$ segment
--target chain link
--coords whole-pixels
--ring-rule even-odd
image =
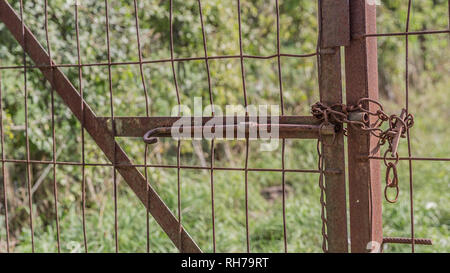
[[[322,121],[322,125],[333,124],[347,136],[347,129],[342,126],[346,124],[357,127],[361,130],[369,132],[375,137],[379,139],[378,143],[379,147],[387,143],[389,146],[384,154],[383,159],[386,169],[386,175],[385,179],[386,183],[384,192],[386,200],[391,203],[396,203],[399,193],[397,165],[399,161],[397,149],[398,148],[399,138],[406,138],[406,133],[414,124],[414,118],[412,114],[408,113],[403,108],[400,116],[394,114],[390,115],[386,114],[381,103],[376,100],[368,98],[361,98],[356,105],[334,104],[329,106],[324,103],[320,102],[315,103],[311,108],[311,112],[313,116]],[[323,199],[325,187],[323,183],[323,154],[320,146],[324,144],[321,136],[319,136],[317,149],[319,154],[319,168],[320,172],[319,185],[321,189],[322,219],[324,225],[326,225],[326,219],[324,211],[325,203]],[[388,188],[395,188],[395,196],[393,199],[388,196]],[[376,110],[371,110],[364,108],[363,104],[370,104],[374,104]],[[359,119],[351,118],[352,113],[359,113]],[[385,122],[390,126],[384,130],[380,128]],[[324,235],[324,241],[326,241],[326,228],[322,228]],[[371,123],[371,117],[376,117],[375,121]],[[391,153],[390,158],[387,153]]]
[[[383,161],[386,167],[385,185],[384,194],[387,201],[391,203],[398,202],[399,191],[397,165],[399,161],[399,156],[397,151],[398,141],[398,137],[406,138],[406,133],[414,124],[414,118],[412,114],[406,114],[406,110],[402,109],[402,115],[387,115],[383,108],[382,104],[376,100],[368,98],[361,98],[356,105],[334,104],[329,106],[324,103],[320,102],[315,103],[311,108],[311,112],[313,116],[322,121],[321,126],[332,124],[336,126],[338,130],[342,130],[345,136],[347,136],[347,129],[342,126],[347,124],[368,132],[379,139],[378,145],[381,146],[388,142],[389,148],[384,152]],[[317,143],[319,178],[321,212],[322,230],[322,249],[326,254],[328,250],[327,219],[326,211],[326,186],[324,182],[324,162],[323,145],[333,145],[335,139],[335,135],[331,144],[325,143],[319,129],[319,135]],[[371,111],[367,109],[362,105],[370,103],[375,104],[376,110]],[[388,188],[395,188],[395,194],[394,198],[390,198],[388,192]],[[360,113],[359,119],[351,119],[351,113]],[[389,124],[388,129],[382,130],[380,127],[385,123]],[[370,116],[377,117],[374,122],[370,123]],[[387,158],[390,151],[391,157]]]
[[[324,182],[324,169],[323,167],[324,163],[323,148],[324,142],[321,134],[319,129],[319,137],[317,143],[318,163],[319,177],[320,199],[321,208],[321,212],[322,230],[321,228],[322,236],[322,249],[324,253],[328,253],[328,246],[327,223],[326,211],[325,192],[326,190]],[[323,122],[321,126],[325,125]]]

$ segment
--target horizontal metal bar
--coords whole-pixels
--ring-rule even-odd
[[[58,68],[52,69],[40,69],[43,75],[51,85],[79,121],[83,120],[83,126],[106,156],[112,162],[118,162],[123,165],[117,169],[127,183],[142,203],[143,205],[147,207],[157,222],[179,250],[186,252],[201,252],[200,249],[183,227],[180,231],[178,220],[151,185],[147,181],[137,168],[132,166],[132,161],[115,140],[113,136],[106,126],[100,122],[94,112],[90,107],[81,97],[79,92],[72,84],[63,72]],[[19,16],[6,0],[0,0],[0,20],[11,33],[33,62],[38,65],[53,63],[53,61],[34,35],[31,31],[21,20]],[[181,241],[179,239],[180,233],[182,234]],[[80,106],[83,102],[83,108]]]
[[[383,244],[387,243],[400,244],[412,244],[412,238],[394,237],[384,237],[383,240]],[[433,244],[431,239],[421,238],[415,238],[414,241],[415,244],[422,245],[431,245]]]
[[[405,160],[410,161],[408,160],[417,161],[437,161],[446,162],[450,161],[450,158],[446,158],[428,157],[408,157],[390,158],[386,158],[378,156],[364,156],[366,157],[361,157],[361,160],[368,160],[366,159],[375,160],[386,160],[390,161],[399,160]]]
[[[170,59],[170,58],[150,60],[143,60],[142,62],[136,61],[112,62],[111,63],[105,62],[90,63],[74,64],[70,63],[60,64],[55,64],[51,66],[47,64],[33,65],[26,65],[27,69],[37,69],[60,67],[60,68],[81,67],[104,66],[122,66],[133,65],[146,64],[167,63],[172,61],[177,62],[199,61],[212,60],[235,59],[240,59],[242,57],[240,55],[219,55],[217,56],[195,57],[176,58]],[[312,53],[296,54],[282,53],[278,54],[264,55],[242,55],[243,59],[253,59],[268,60],[276,58],[279,56],[281,57],[296,58],[305,58],[317,56],[317,52],[310,52]],[[0,70],[15,69],[22,69],[25,67],[22,65],[11,65],[9,66],[0,66]]]
[[[307,173],[318,174],[321,172],[317,169],[292,169],[270,168],[260,168],[226,167],[217,167],[189,165],[184,165],[176,166],[178,165],[158,164],[127,164],[115,163],[117,164],[109,163],[85,163],[79,162],[57,161],[55,162],[47,160],[35,160],[13,159],[0,159],[0,163],[1,162],[12,164],[23,164],[50,165],[54,164],[64,166],[78,166],[101,167],[135,167],[142,168],[146,167],[153,168],[178,169],[176,168],[184,169],[207,170],[230,171],[237,171],[260,172],[274,172],[297,173]],[[325,170],[324,173],[333,175],[342,174],[342,170],[335,170],[331,169],[329,170]]]
[[[178,128],[174,128],[178,134],[182,134],[186,137],[190,138],[219,139],[231,139],[240,138],[261,139],[282,138],[281,135],[285,135],[296,136],[300,139],[303,135],[315,132],[320,132],[321,135],[334,135],[335,131],[335,127],[332,125],[315,125],[293,124],[262,124],[250,122],[241,122],[243,123],[228,125],[214,125],[192,126],[185,126]],[[173,127],[160,127],[149,130],[143,137],[145,143],[150,144],[156,143],[159,137],[173,137],[172,132]],[[278,132],[276,136],[274,132]]]
[[[450,30],[448,29],[446,30],[434,30],[414,31],[407,32],[387,33],[374,33],[362,35],[362,37],[366,38],[371,37],[390,37],[397,36],[416,35],[421,35],[440,34],[445,34],[450,33]],[[354,37],[357,38],[359,37]]]
[[[279,138],[317,139],[319,136],[319,128],[322,134],[333,134],[334,126],[325,126],[320,128],[321,121],[312,116],[281,116],[273,123],[279,125],[283,124],[286,128],[279,131]],[[116,137],[142,137],[150,130],[161,128],[170,128],[181,117],[115,117],[115,129]],[[246,117],[242,116],[228,117],[224,116],[221,124],[236,124],[240,122],[260,122],[266,124],[271,124],[271,117],[265,117],[264,119],[256,117]],[[112,133],[112,125],[111,118],[107,117],[99,117],[98,119],[100,123],[105,124]],[[214,117],[202,117],[201,126],[207,125],[205,124]],[[170,136],[170,130],[164,129],[162,133],[158,136]],[[195,118],[191,117],[191,124],[195,124]],[[296,126],[289,126],[291,125],[298,125]]]

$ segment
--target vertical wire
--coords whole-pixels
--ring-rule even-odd
[[[113,147],[113,179],[114,193],[113,191],[114,197],[114,215],[115,221],[114,219],[115,239],[115,249],[116,253],[119,252],[118,235],[118,212],[117,205],[118,207],[117,200],[117,184],[116,161],[116,151],[115,134],[116,136],[115,127],[114,107],[113,98],[112,82],[111,61],[110,43],[109,22],[109,15],[108,0],[105,0],[105,12],[106,26],[107,46],[108,68],[108,80],[109,84],[110,104],[110,112],[112,124],[113,137],[112,141]]]
[[[212,223],[213,241],[213,251],[215,254],[216,250],[216,241],[215,222],[215,214],[214,195],[214,170],[213,172],[214,164],[214,159],[215,155],[214,150],[214,139],[212,139],[211,142],[211,155],[210,164],[211,168],[210,175],[211,195],[211,201],[212,199],[211,206]]]
[[[321,217],[322,225],[321,229],[322,237],[322,249],[324,253],[328,253],[328,245],[327,224],[326,213],[325,192],[324,177],[323,164],[324,160],[323,155],[323,141],[322,136],[323,135],[319,134],[319,138],[317,142],[317,151],[319,159],[318,159],[319,181],[320,194],[321,212]]]
[[[410,210],[411,232],[411,240],[412,238],[411,249],[412,253],[416,252],[415,251],[415,232],[414,223],[415,225],[414,216],[414,212],[413,189],[414,191],[413,184],[413,170],[411,157],[412,157],[411,147],[410,132],[409,128],[407,128],[407,136],[409,164],[409,168],[410,200]],[[405,56],[406,56],[405,61],[405,79],[406,101],[406,115],[410,114],[409,113],[409,54],[409,33],[408,35],[410,24],[410,20],[412,0],[408,0],[408,9],[406,25],[406,32],[405,39],[406,37],[405,45],[406,49]]]
[[[149,106],[147,89],[144,75],[142,59],[142,54],[140,37],[139,18],[137,0],[134,0],[135,24],[136,28],[137,42],[138,46],[139,62],[140,75],[142,83],[145,100],[146,110],[146,116],[149,117]],[[146,186],[146,196],[147,200],[146,207],[146,245],[147,243],[146,249],[149,254],[150,251],[150,242],[149,235],[150,237],[149,214],[149,209],[150,205],[149,196],[149,188],[147,163],[148,145],[145,145],[144,156],[144,163],[145,167],[144,167]]]
[[[147,165],[148,149],[148,145],[145,145],[144,154],[144,166],[145,164],[144,170],[145,174],[144,175],[146,183],[146,196],[147,200],[146,205],[146,249],[147,253],[150,253],[150,219],[149,215],[150,199],[150,194],[148,178],[148,169]]]
[[[317,148],[316,146],[318,157],[319,183],[320,192],[321,214],[321,219],[322,225],[321,229],[322,237],[322,249],[324,253],[328,253],[328,246],[327,223],[326,211],[325,194],[324,176],[323,165],[324,160],[323,149],[323,143],[322,136],[320,133],[317,142]],[[317,10],[318,24],[318,32],[316,48],[317,58],[317,64],[319,83],[322,76],[321,67],[321,55],[322,33],[322,0],[318,0]]]
[[[280,1],[276,0],[276,10],[277,32],[277,54],[278,72],[279,88],[280,92],[281,110],[281,115],[284,116],[284,104],[283,97],[282,74],[281,66],[280,39],[280,21],[279,6],[279,2]],[[282,198],[282,204],[283,228],[284,250],[287,254],[288,249],[287,248],[286,212],[286,203],[285,180],[285,140],[283,137],[282,142],[282,193],[283,191]]]
[[[450,31],[450,4],[450,0],[448,0],[448,23],[447,30]],[[450,32],[448,34],[448,39],[449,37],[448,41],[450,44]]]
[[[246,117],[248,116],[248,111],[247,107],[248,105],[246,88],[245,73],[244,59],[243,55],[242,34],[241,8],[240,0],[237,0],[238,15],[239,37],[240,59],[241,74],[243,91],[244,95],[244,102]],[[248,198],[248,169],[249,147],[249,139],[250,138],[246,137],[246,142],[245,165],[245,207],[246,229],[246,241],[247,251],[249,254],[250,250],[249,226],[249,221]]]
[[[285,139],[283,139],[282,142],[282,191],[282,206],[283,214],[282,212],[283,220],[283,232],[284,246],[284,250],[286,254],[288,252],[287,243],[287,237],[286,218],[286,198],[285,179]]]
[[[4,149],[4,143],[3,120],[3,108],[2,99],[3,101],[2,94],[2,83],[1,70],[0,73],[0,133],[1,149],[2,171],[3,193],[4,206],[5,212],[5,223],[4,221],[5,227],[6,237],[7,251],[9,254],[10,250],[10,245],[9,226],[8,203],[7,193],[6,172],[5,160]]]
[[[53,75],[54,69],[52,60],[51,47],[49,38],[48,23],[48,0],[44,0],[44,4],[45,22],[45,26],[47,49],[49,57],[49,63],[52,72],[51,77],[51,108],[52,116],[51,114],[52,138],[52,152],[53,174],[53,186],[54,202],[55,216],[56,228],[57,234],[56,234],[58,254],[61,252],[60,241],[60,229],[58,207],[58,191],[56,177],[56,149],[55,126],[55,113],[54,102]]]
[[[136,32],[138,48],[140,76],[141,78],[143,89],[145,99],[146,111],[146,116],[149,117],[149,105],[147,89],[145,81],[145,78],[143,68],[141,42],[140,37],[140,33],[138,7],[137,0],[134,0],[135,21]]]
[[[82,65],[79,34],[78,6],[78,2],[75,5],[75,21],[76,33],[77,53],[78,75],[79,88],[80,96],[81,124],[81,139],[82,137],[81,146],[81,156],[82,162],[81,167],[82,175],[81,180],[82,178],[82,218],[83,240],[84,246],[86,254],[88,251],[87,239],[86,224],[86,217],[85,213],[86,207],[86,192],[85,169],[85,139],[84,120],[85,116],[84,111],[84,94],[82,80],[83,82],[82,71]]]
[[[170,47],[171,65],[174,83],[176,93],[178,108],[178,115],[180,115],[181,105],[180,95],[178,85],[176,73],[175,68],[174,56],[173,35],[173,0],[170,0],[169,5],[169,13],[170,35]],[[182,235],[182,225],[181,202],[181,192],[180,169],[181,171],[180,162],[180,152],[181,142],[182,141],[178,140],[177,145],[177,201],[178,219],[179,223],[178,230],[179,248],[180,252],[183,252]]]
[[[23,72],[24,78],[24,97],[25,111],[24,109],[25,115],[25,126],[26,148],[26,162],[27,176],[26,174],[27,182],[28,199],[29,207],[29,218],[31,233],[31,246],[33,254],[35,250],[34,241],[33,213],[32,206],[31,179],[30,153],[29,137],[28,130],[28,103],[27,99],[28,95],[27,84],[27,74],[26,53],[27,47],[25,33],[25,28],[23,15],[24,9],[23,1],[20,0],[20,10],[21,26],[23,42],[23,48],[24,46],[23,54],[24,74]]]
[[[210,104],[212,108],[212,115],[214,118],[215,114],[211,82],[210,70],[208,58],[207,47],[206,37],[203,19],[203,15],[202,11],[201,0],[198,0],[199,13],[201,25],[204,53],[206,70],[207,72],[208,88],[210,100]],[[215,216],[214,187],[214,136],[211,141],[211,152],[210,173],[211,195],[212,224],[213,240],[213,252],[217,252],[216,251]]]

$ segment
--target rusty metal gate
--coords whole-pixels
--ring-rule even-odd
[[[240,59],[242,86],[247,107],[246,81],[244,63],[246,59],[273,59],[277,60],[281,111],[277,124],[267,121],[269,127],[279,129],[279,136],[282,140],[282,168],[274,170],[282,174],[283,229],[284,251],[288,252],[286,232],[285,191],[285,173],[299,171],[319,174],[319,179],[323,244],[323,252],[356,252],[379,251],[384,243],[402,243],[411,244],[413,252],[415,244],[431,244],[431,240],[416,238],[414,232],[413,181],[411,168],[413,160],[431,160],[444,161],[449,159],[412,158],[410,143],[410,129],[413,125],[413,119],[408,107],[408,53],[406,57],[406,94],[405,109],[398,115],[387,115],[378,100],[377,36],[404,36],[407,48],[410,35],[449,34],[449,29],[434,31],[409,31],[411,6],[412,0],[408,0],[408,13],[405,32],[397,33],[376,33],[376,1],[362,0],[318,0],[319,35],[316,52],[306,54],[286,54],[281,52],[279,4],[276,0],[277,36],[276,53],[270,56],[259,56],[247,55],[243,52],[241,24],[241,0],[234,1],[238,12],[240,54],[233,56],[208,56],[207,39],[202,11],[202,2],[197,0],[203,37],[204,57],[175,58],[173,47],[173,4],[170,0],[169,20],[170,24],[170,59],[154,60],[144,60],[141,51],[137,0],[134,1],[136,38],[138,45],[139,61],[112,62],[109,29],[108,0],[105,1],[108,63],[83,63],[80,54],[80,46],[78,23],[78,4],[75,5],[76,36],[78,59],[76,64],[58,64],[54,61],[48,37],[48,23],[47,0],[45,2],[45,21],[46,41],[40,43],[23,19],[24,5],[20,0],[20,10],[14,10],[6,0],[0,0],[0,20],[23,48],[23,66],[2,66],[1,69],[22,69],[24,74],[25,107],[27,111],[27,70],[37,68],[52,87],[52,114],[53,158],[49,161],[30,160],[28,133],[28,121],[25,117],[26,148],[27,160],[9,159],[3,151],[3,124],[1,128],[3,174],[7,162],[27,164],[28,207],[32,210],[30,164],[36,163],[52,165],[54,173],[57,165],[73,165],[82,167],[82,201],[84,244],[87,253],[85,214],[85,194],[86,188],[84,166],[95,165],[110,166],[114,169],[115,235],[116,251],[119,251],[117,235],[117,173],[119,173],[147,209],[147,217],[151,215],[181,252],[202,252],[182,224],[181,205],[180,170],[184,168],[210,171],[211,205],[213,236],[213,250],[216,251],[214,205],[214,170],[241,171],[245,173],[246,228],[247,251],[250,251],[248,220],[248,173],[265,170],[248,168],[249,134],[250,127],[267,126],[256,117],[256,122],[251,124],[252,116],[234,117],[233,130],[237,131],[242,119],[246,138],[246,160],[244,168],[220,168],[214,166],[214,155],[209,166],[183,166],[180,161],[180,140],[178,141],[177,164],[169,167],[177,169],[178,193],[178,214],[174,215],[152,186],[147,173],[148,167],[163,167],[147,164],[147,157],[150,145],[160,137],[170,137],[170,128],[180,117],[157,117],[149,115],[148,94],[142,65],[152,63],[167,63],[171,65],[178,104],[181,105],[175,66],[177,62],[194,61],[204,61],[207,73],[210,101],[213,106],[209,60],[216,59]],[[312,116],[288,116],[284,114],[283,101],[282,58],[317,58],[319,81],[320,101],[312,106]],[[111,66],[138,64],[148,113],[143,117],[116,117],[114,111]],[[400,159],[409,161],[410,178],[411,234],[404,238],[385,237],[382,231],[382,202],[383,194],[391,202],[395,202],[398,195],[397,163]],[[57,93],[82,125],[82,161],[78,163],[56,161],[55,122],[53,91]],[[98,117],[84,98],[82,83],[82,68],[88,66],[102,66],[108,69],[110,117]],[[289,170],[284,167],[285,142],[287,138],[302,139],[317,139],[317,149],[319,160],[317,170]],[[134,164],[115,139],[121,137],[144,137],[145,164]],[[106,164],[86,163],[84,151],[84,134],[86,130],[111,163]],[[66,67],[78,68],[79,87],[78,91],[62,70]],[[398,157],[397,148],[402,136],[407,138],[408,157]],[[203,130],[214,116],[201,118],[201,124],[196,124],[192,117],[191,130]],[[6,238],[9,249],[7,189],[4,189]],[[58,211],[57,182],[54,175],[55,210]],[[379,147],[386,142],[389,147],[384,155],[380,155]],[[33,213],[29,214],[33,252]],[[385,162],[387,169],[387,174],[380,174],[380,162]],[[56,216],[56,224],[58,235],[58,250],[60,250],[60,233]],[[343,77],[342,72],[345,67],[345,94],[343,95]],[[346,170],[348,170],[348,196],[346,192]],[[384,122],[389,125],[385,131],[379,128]],[[32,66],[27,63],[27,58],[32,59]],[[345,157],[345,137],[348,149]],[[210,143],[213,154],[214,138]],[[145,168],[144,175],[137,168]],[[382,181],[386,181],[384,194]],[[340,54],[345,51],[345,58]]]

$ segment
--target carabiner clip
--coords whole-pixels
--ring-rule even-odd
[[[385,181],[386,179],[386,185],[384,191],[385,199],[390,203],[396,203],[398,199],[399,194],[398,177],[397,169],[395,164],[391,162],[389,162],[387,166]],[[395,198],[391,200],[388,196],[388,188],[395,188],[396,193],[395,194]],[[391,181],[390,175],[392,169],[393,174],[393,178]]]

